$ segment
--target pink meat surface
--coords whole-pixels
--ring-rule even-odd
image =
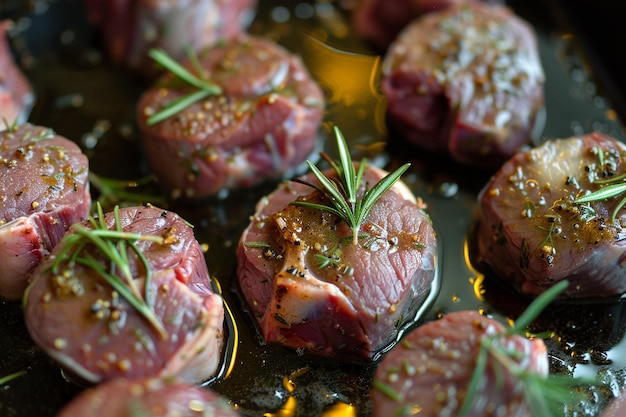
[[[605,186],[597,181],[609,181],[625,173],[626,145],[599,132],[581,136],[551,140],[532,150],[518,153],[502,166],[479,193],[479,224],[476,236],[477,259],[495,278],[511,284],[524,294],[538,295],[559,281],[567,279],[571,284],[562,296],[580,298],[618,296],[626,292],[625,270],[626,262],[626,235],[624,229],[626,214],[620,209],[614,222],[611,217],[622,197],[607,198],[584,204],[573,203],[575,199]]]
[[[456,4],[462,4],[478,0],[360,0],[354,8],[352,15],[352,20],[351,24],[357,36],[365,40],[380,51],[385,51],[403,29],[415,19],[427,13],[439,11]],[[502,4],[503,0],[481,0],[487,3]]]
[[[393,398],[377,388],[372,388],[371,397],[373,408],[372,417],[384,417],[400,415],[411,415],[411,410],[419,410],[419,417],[454,417],[458,415],[474,371],[482,339],[503,333],[504,327],[498,322],[472,311],[462,311],[447,314],[441,319],[423,325],[410,333],[383,358],[376,371],[375,380],[391,389],[398,397]],[[487,415],[514,417],[534,417],[524,394],[523,387],[514,375],[493,357],[488,355],[487,365],[474,400],[465,417],[483,417]],[[519,356],[517,364],[523,370],[544,376],[548,374],[548,359],[545,345],[541,339],[530,340],[520,336],[502,336],[496,342],[506,350],[518,352]]]
[[[14,122],[21,123],[26,122],[34,98],[30,84],[26,77],[15,61],[8,42],[7,33],[12,24],[10,21],[0,21],[0,130],[6,129],[6,124],[12,125]]]
[[[161,236],[165,239],[164,243],[141,240],[136,243],[147,260],[152,275],[147,291],[147,303],[165,329],[164,335],[132,306],[124,295],[115,290],[93,269],[79,263],[70,268],[65,260],[61,270],[69,269],[70,273],[54,273],[51,267],[56,255],[65,247],[63,242],[56,247],[48,260],[44,261],[33,274],[33,280],[25,295],[24,308],[27,327],[34,341],[70,374],[88,382],[97,383],[120,377],[130,378],[153,377],[177,377],[184,381],[196,383],[209,379],[216,373],[220,361],[224,338],[223,329],[224,311],[222,297],[213,292],[203,252],[193,233],[193,229],[176,214],[151,206],[122,208],[119,215],[121,227],[124,232]],[[146,278],[146,273],[138,257],[129,251],[129,263],[135,283],[141,291]],[[91,245],[87,250],[108,270],[111,262],[104,259],[101,252]],[[114,215],[108,212],[105,216],[109,229],[114,225]]]
[[[251,315],[257,323],[266,342],[279,344],[309,353],[362,360],[370,358],[396,340],[399,331],[413,320],[429,289],[435,274],[436,238],[430,220],[403,183],[396,183],[375,205],[360,230],[361,237],[357,245],[352,244],[351,230],[333,215],[313,209],[288,205],[297,198],[324,202],[319,193],[302,184],[286,183],[259,202],[251,223],[241,236],[238,248],[238,283]],[[379,181],[384,174],[381,170],[369,167],[366,171],[365,180],[372,184]],[[313,181],[311,174],[306,179]]]
[[[175,195],[195,199],[211,196],[222,190],[255,185],[265,180],[278,178],[303,161],[314,149],[324,110],[324,97],[322,91],[311,77],[300,59],[275,43],[259,37],[243,36],[228,43],[203,50],[198,58],[207,79],[220,86],[224,94],[209,97],[189,106],[174,116],[153,125],[147,125],[147,118],[168,104],[193,90],[169,73],[142,96],[138,108],[138,118],[149,163],[161,183]],[[190,61],[185,66],[195,73]]]
[[[185,57],[185,48],[196,50],[236,36],[246,29],[252,19],[257,0],[85,0],[88,17],[100,29],[104,46],[112,60],[117,63],[149,75],[155,75],[159,73],[148,53],[151,48],[162,48],[177,60]]]
[[[604,409],[600,417],[621,417],[626,416],[626,390],[623,390],[617,398],[613,399],[606,409]]]
[[[35,268],[51,251],[71,225],[84,219],[89,213],[91,201],[88,178],[88,159],[74,142],[56,134],[49,128],[27,124],[22,124],[0,132],[0,271],[0,296],[7,299],[20,299],[27,285],[30,274]]]
[[[517,16],[508,7],[471,2],[464,5],[451,6],[442,11],[427,14],[411,23],[391,46],[384,58],[382,88],[388,103],[387,118],[391,130],[418,147],[433,152],[448,155],[457,162],[486,169],[498,167],[521,147],[530,143],[535,125],[544,106],[544,75],[539,56],[535,33],[530,25]]]
[[[198,417],[238,417],[239,413],[229,404],[227,400],[213,391],[173,379],[162,379],[148,378],[131,380],[123,378],[119,378],[86,390],[74,399],[59,412],[55,417],[86,417],[90,416],[105,417]]]

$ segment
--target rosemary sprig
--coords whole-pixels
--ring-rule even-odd
[[[574,200],[577,204],[603,200],[620,196],[626,192],[626,182],[607,185],[593,192],[584,195]],[[626,203],[626,195],[620,201],[613,211],[611,220],[614,222],[618,213]],[[596,183],[603,184],[620,181],[626,177],[626,174],[613,178],[610,180],[600,181],[596,181]]]
[[[187,50],[190,60],[196,69],[200,74],[200,77],[194,74],[174,60],[163,49],[151,49],[149,52],[150,57],[177,77],[196,89],[190,93],[174,100],[146,120],[147,125],[153,125],[169,118],[195,103],[207,97],[214,95],[218,95],[222,93],[222,88],[206,79],[205,73],[198,71],[197,59],[194,52],[190,49]]]
[[[73,233],[65,235],[61,241],[62,249],[54,259],[51,269],[54,274],[61,274],[67,271],[60,271],[66,263],[70,274],[74,265],[79,264],[92,269],[112,287],[153,326],[163,339],[167,339],[168,335],[163,325],[148,302],[148,290],[151,279],[151,269],[146,258],[136,245],[137,241],[151,241],[164,245],[165,239],[160,236],[123,232],[119,216],[119,207],[115,206],[114,213],[115,222],[114,230],[110,230],[105,222],[102,206],[97,204],[97,218],[90,216],[89,221],[91,228],[78,223],[72,226]],[[137,256],[144,269],[145,275],[143,295],[139,290],[132,275],[128,256],[129,248]],[[104,263],[96,258],[88,249],[94,246],[105,259]]]
[[[577,378],[561,375],[550,375],[546,377],[529,372],[519,367],[518,363],[520,352],[513,352],[501,345],[500,340],[508,336],[526,334],[526,329],[557,296],[566,289],[569,284],[567,281],[561,281],[537,297],[517,319],[513,325],[504,332],[483,337],[480,343],[480,348],[475,367],[470,380],[466,394],[459,413],[461,417],[467,414],[478,393],[489,360],[505,369],[512,374],[522,383],[526,397],[534,415],[545,417],[559,416],[563,414],[563,405],[571,402],[575,394],[571,388],[575,386],[588,385],[597,381],[586,378]]]
[[[163,207],[167,202],[165,197],[150,189],[155,185],[155,178],[152,174],[133,180],[123,180],[104,177],[89,170],[88,176],[90,183],[94,189],[99,192],[98,199],[98,203],[106,209],[111,209],[116,205],[126,206],[150,203]]]
[[[18,121],[18,117],[15,118],[12,123],[8,123],[10,122],[5,118],[7,117],[3,117],[2,119],[5,126],[5,130],[9,132],[14,132],[17,128],[19,124]]]
[[[546,236],[543,241],[539,244],[539,248],[543,248],[548,246],[551,253],[556,254],[556,248],[554,240],[554,233],[555,223],[550,221],[550,226],[546,227],[538,225],[536,227],[540,230],[546,233]]]
[[[314,254],[314,258],[318,263],[317,268],[322,269],[328,266],[337,267],[341,266],[340,265],[340,259],[336,256],[332,255],[328,256],[326,256],[322,254]]]
[[[593,182],[602,186],[601,188],[593,192],[588,193],[575,199],[574,203],[580,204],[603,200],[621,196],[626,192],[626,173],[613,177],[602,179],[597,179]],[[615,208],[612,214],[611,221],[615,222],[618,213],[626,203],[626,196],[624,196]],[[604,152],[599,148],[593,148],[598,157],[598,162],[600,166],[604,166]]]
[[[20,371],[15,372],[0,377],[0,386],[4,385],[24,375],[28,371],[24,370],[20,370]]]
[[[339,161],[333,161],[324,151],[319,154],[325,159],[336,173],[338,180],[325,176],[319,168],[309,161],[307,163],[310,169],[321,185],[316,185],[300,179],[294,179],[294,181],[312,187],[325,195],[330,201],[329,205],[300,201],[293,201],[292,205],[302,206],[321,210],[332,213],[348,224],[352,232],[352,241],[355,246],[358,242],[358,236],[360,227],[376,202],[401,176],[410,167],[409,163],[405,164],[393,172],[387,175],[370,189],[367,185],[362,197],[358,195],[367,163],[365,158],[361,160],[358,171],[356,171],[344,138],[340,130],[336,126],[334,130],[339,154]]]

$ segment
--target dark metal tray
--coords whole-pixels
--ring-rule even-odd
[[[517,314],[529,302],[486,279],[471,266],[469,243],[474,222],[476,195],[490,174],[459,166],[412,149],[395,138],[387,137],[384,119],[384,105],[377,82],[381,57],[351,35],[344,11],[334,2],[260,0],[258,14],[249,31],[270,37],[302,55],[308,67],[327,93],[328,105],[325,123],[340,126],[353,149],[358,149],[374,163],[382,167],[409,161],[413,164],[404,181],[426,202],[442,247],[439,269],[442,284],[440,293],[422,320],[430,320],[448,311],[476,309],[500,319]],[[147,86],[147,82],[108,63],[99,46],[97,34],[85,20],[80,0],[6,0],[0,3],[0,16],[16,20],[16,33],[11,43],[36,91],[37,101],[29,121],[54,128],[59,133],[78,142],[91,159],[91,170],[100,175],[124,179],[138,178],[148,172],[140,150],[134,118],[136,98]],[[341,364],[303,357],[276,347],[262,345],[230,286],[235,268],[235,247],[258,198],[275,188],[273,183],[192,205],[174,204],[169,206],[195,225],[198,239],[209,246],[206,256],[210,272],[221,282],[226,299],[233,310],[239,331],[238,352],[231,375],[208,385],[226,396],[245,416],[369,416],[368,390],[375,365]],[[624,98],[602,56],[593,53],[592,43],[566,5],[545,0],[511,0],[507,3],[535,27],[539,36],[541,57],[546,73],[546,123],[540,140],[599,130],[625,140],[620,115]],[[552,371],[578,374],[601,373],[609,386],[591,391],[588,401],[573,408],[581,416],[595,416],[626,383],[626,353],[624,304],[620,299],[561,305],[548,309],[535,326],[557,332],[549,342]],[[0,416],[52,416],[82,388],[67,382],[60,371],[32,343],[24,327],[19,303],[0,302],[0,376],[27,368],[27,373],[0,388]]]

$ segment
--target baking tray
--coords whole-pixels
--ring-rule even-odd
[[[471,236],[475,221],[476,195],[491,173],[463,167],[417,150],[387,134],[378,76],[382,58],[351,34],[345,10],[335,1],[260,0],[257,14],[249,31],[268,36],[301,56],[326,93],[328,101],[323,134],[328,137],[329,126],[338,125],[357,156],[366,156],[379,167],[393,167],[409,160],[413,165],[403,179],[426,203],[439,239],[440,251],[438,271],[442,287],[419,322],[431,320],[453,310],[474,309],[502,320],[516,316],[529,302],[476,271],[471,264]],[[29,121],[54,128],[60,134],[76,141],[90,157],[90,169],[98,175],[121,179],[140,178],[149,172],[142,156],[134,118],[135,102],[148,82],[109,63],[101,49],[96,31],[87,23],[79,0],[34,1],[6,0],[0,3],[0,16],[16,20],[11,42],[17,57],[36,90],[37,100]],[[211,274],[221,283],[225,299],[232,308],[240,335],[232,374],[207,385],[229,398],[244,416],[369,416],[368,390],[376,364],[342,364],[304,356],[276,347],[262,345],[232,288],[237,241],[258,199],[276,186],[275,181],[249,190],[235,191],[198,204],[172,203],[169,207],[194,224],[198,240],[208,245],[206,258]],[[534,26],[538,34],[541,58],[546,74],[546,124],[535,142],[598,130],[624,140],[619,105],[625,97],[611,84],[611,73],[583,35],[565,1],[511,0],[507,4]],[[595,416],[626,384],[626,354],[624,301],[616,299],[574,304],[563,303],[547,310],[535,323],[533,330],[552,330],[557,335],[548,341],[552,371],[577,375],[602,374],[607,386],[592,389],[584,403],[573,405],[572,415]],[[25,369],[26,373],[0,388],[0,416],[52,416],[82,388],[67,382],[57,367],[32,343],[24,327],[19,303],[0,301],[0,376]]]

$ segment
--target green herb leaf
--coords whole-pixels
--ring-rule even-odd
[[[270,248],[271,246],[269,243],[261,241],[253,241],[251,242],[244,242],[244,246],[246,247],[253,248]]]
[[[209,96],[222,94],[222,89],[219,85],[212,83],[204,78],[204,74],[201,74],[202,78],[195,75],[172,58],[163,49],[153,49],[149,51],[150,58],[152,58],[167,70],[197,90],[178,98],[162,108],[162,109],[147,119],[146,124],[153,125],[169,118],[195,103]],[[199,65],[197,57],[191,49],[187,49],[191,63],[198,71]]]
[[[5,130],[8,132],[12,132],[16,131],[18,126],[19,126],[18,121],[18,117],[15,118],[12,123],[8,123],[10,122],[5,118],[7,117],[3,117],[2,119],[5,126]]]
[[[178,98],[170,102],[169,105],[164,108],[147,119],[147,124],[152,125],[167,119],[177,114],[193,104],[213,94],[211,92],[204,90],[199,90]]]
[[[509,329],[508,333],[513,334],[523,332],[541,313],[551,302],[569,286],[569,282],[565,280],[562,280],[551,287],[536,298],[515,321],[514,325]]]
[[[353,244],[357,245],[359,229],[374,205],[378,200],[402,175],[410,167],[409,162],[393,172],[388,174],[370,189],[366,188],[360,199],[357,194],[360,189],[367,162],[364,158],[361,162],[358,171],[356,171],[345,140],[339,129],[335,126],[334,130],[339,154],[339,161],[335,161],[322,151],[321,156],[328,161],[337,176],[338,180],[326,177],[321,170],[309,161],[307,163],[313,174],[320,183],[319,186],[297,179],[293,181],[312,187],[325,195],[331,201],[328,205],[295,200],[292,205],[308,207],[332,213],[348,224],[352,232]]]
[[[383,394],[392,400],[398,402],[403,400],[403,397],[401,393],[397,391],[392,387],[378,380],[374,380],[371,385]]]
[[[619,184],[615,184],[603,187],[596,191],[585,195],[576,199],[575,202],[578,203],[590,202],[602,200],[612,198],[618,196],[622,194],[626,191],[626,183],[621,183]]]
[[[98,202],[104,209],[111,210],[116,206],[123,206],[140,205],[148,203],[154,204],[163,207],[166,203],[166,198],[159,193],[154,175],[148,175],[137,179],[129,180],[123,180],[108,178],[98,175],[91,171],[87,174],[92,187],[99,192],[98,198]]]
[[[484,374],[486,369],[488,358],[488,349],[484,348],[481,342],[481,348],[478,355],[472,377],[470,380],[464,401],[459,412],[459,416],[464,416],[469,410],[473,401],[477,394]]]
[[[215,94],[220,94],[222,91],[220,86],[199,78],[173,59],[162,49],[151,49],[149,52],[150,57],[156,61],[166,69],[182,80],[193,86],[203,90],[207,90]]]
[[[163,325],[148,303],[147,293],[151,278],[151,269],[145,257],[136,245],[137,241],[150,241],[160,244],[165,244],[165,239],[161,236],[123,232],[119,216],[119,206],[115,207],[114,212],[115,222],[113,231],[108,228],[104,218],[104,213],[100,204],[97,204],[97,218],[90,216],[88,220],[91,228],[79,223],[72,226],[73,233],[65,235],[60,243],[63,249],[57,254],[50,268],[53,274],[61,274],[69,267],[70,274],[75,264],[83,265],[93,270],[101,277],[147,320],[163,339],[167,339],[168,335]],[[130,268],[128,254],[129,248],[137,257],[145,270],[144,294],[138,289]],[[94,246],[100,255],[104,256],[105,262],[95,258],[92,254]]]
[[[560,281],[535,299],[506,332],[485,336],[481,339],[479,352],[475,367],[469,382],[467,392],[459,413],[461,417],[467,414],[478,393],[478,389],[485,374],[487,361],[491,360],[494,365],[496,374],[506,372],[514,375],[522,385],[528,403],[532,410],[533,415],[545,417],[563,416],[563,405],[575,401],[576,393],[572,388],[578,386],[586,386],[599,382],[595,379],[585,378],[575,378],[563,375],[550,375],[546,377],[527,371],[519,366],[520,352],[509,349],[499,341],[508,336],[526,334],[526,329],[552,301],[568,287],[568,281]]]
[[[580,204],[609,199],[623,195],[626,191],[626,182],[616,183],[619,181],[624,181],[626,178],[626,173],[616,177],[608,179],[594,181],[598,184],[610,184],[612,185],[607,185],[593,192],[584,195],[575,199],[573,203]],[[617,214],[626,203],[626,197],[623,197],[614,210],[611,219],[613,223],[617,217]]]
[[[26,374],[26,370],[23,370],[8,374],[0,377],[0,386],[4,385],[17,378],[22,376],[22,375]]]

